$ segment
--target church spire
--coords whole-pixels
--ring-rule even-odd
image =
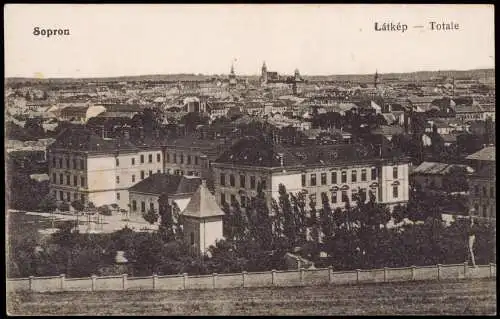
[[[378,76],[379,78],[378,73],[378,71],[377,68],[374,76],[374,87],[377,88],[378,84]]]

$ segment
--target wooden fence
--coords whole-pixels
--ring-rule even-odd
[[[163,276],[154,275],[146,277],[130,277],[126,275],[98,277],[94,276],[86,278],[67,278],[63,275],[50,277],[35,277],[11,279],[7,279],[7,291],[23,291],[42,292],[65,291],[94,291],[127,290],[175,290],[256,287],[264,287],[309,286],[325,284],[331,284],[335,285],[386,282],[426,280],[448,280],[482,278],[496,278],[496,264],[482,265],[472,267],[466,264],[441,265],[416,267],[372,269],[368,270],[340,271],[334,272],[332,268],[291,270],[281,271],[274,270],[265,272],[249,272],[192,276],[187,274]]]

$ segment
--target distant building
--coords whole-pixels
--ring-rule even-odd
[[[80,106],[68,106],[64,108],[60,111],[60,116],[62,120],[69,121],[73,121],[82,123],[86,123],[90,118],[95,117],[102,113],[106,111],[105,107],[101,105],[95,105],[87,104]]]
[[[468,180],[470,191],[470,209],[471,215],[486,218],[491,218],[496,219],[496,188],[495,190],[496,177],[495,147],[487,147],[475,153],[470,155],[466,158],[475,170],[474,174],[470,174]]]
[[[452,164],[432,162],[423,162],[412,171],[411,177],[416,187],[427,193],[436,194],[449,193],[450,186],[461,186],[459,185],[450,185],[452,174],[463,172],[465,179],[466,174],[470,174],[474,172],[472,168],[466,165]],[[465,192],[466,185],[462,185],[464,188],[463,192]]]

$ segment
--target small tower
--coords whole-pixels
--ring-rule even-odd
[[[377,88],[378,86],[378,80],[379,76],[378,75],[378,70],[376,70],[376,72],[374,76],[374,87]]]
[[[195,253],[205,254],[211,245],[215,245],[217,240],[223,239],[223,223],[222,219],[224,213],[217,203],[215,197],[211,194],[206,185],[206,181],[202,179],[202,183],[192,197],[182,213],[183,219],[183,230],[185,239],[190,245]]]
[[[267,69],[267,67],[265,61],[263,63],[261,77],[261,82],[262,84],[266,84],[268,80]]]

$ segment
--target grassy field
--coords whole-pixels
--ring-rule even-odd
[[[97,292],[25,293],[8,295],[8,314],[13,315],[218,315],[386,315],[397,314],[414,315],[419,314],[438,315],[496,315],[496,280],[465,280],[467,281],[429,282],[409,282],[378,284],[368,284],[352,286],[326,286],[283,288],[258,288],[236,289],[169,291],[155,292],[149,291]]]

